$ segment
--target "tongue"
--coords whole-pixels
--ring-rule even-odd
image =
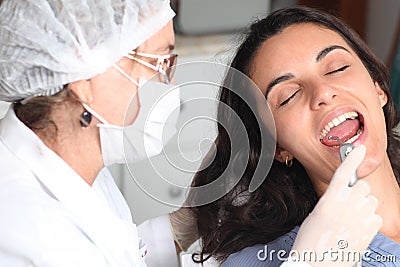
[[[345,142],[356,134],[360,126],[360,123],[358,119],[348,119],[337,126],[332,128],[322,140],[322,144],[329,146],[335,146],[339,145],[339,142],[335,140],[329,140],[328,137],[331,136],[336,136],[344,142]]]

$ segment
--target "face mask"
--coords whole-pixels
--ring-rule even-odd
[[[148,81],[141,79],[139,83],[139,89],[138,93],[141,101],[141,107],[138,116],[132,125],[123,127],[110,124],[103,118],[87,105],[83,103],[84,108],[103,123],[98,125],[100,133],[100,138],[103,161],[105,166],[109,166],[116,163],[132,163],[160,154],[163,148],[176,132],[176,125],[179,115],[180,99],[179,92],[179,88],[173,85],[169,85],[157,82]]]

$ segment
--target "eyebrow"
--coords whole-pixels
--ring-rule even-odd
[[[176,47],[172,44],[168,44],[168,46],[166,48],[167,48],[168,52],[172,52],[175,48]],[[158,49],[159,52],[164,51],[165,51],[165,48],[165,47],[161,47],[163,48]]]
[[[267,97],[272,88],[278,84],[282,82],[286,81],[295,77],[292,73],[287,73],[285,74],[280,76],[275,79],[268,84],[266,91],[266,96],[264,97]]]
[[[327,54],[336,49],[340,49],[345,51],[349,53],[350,53],[350,51],[344,47],[342,46],[337,45],[333,45],[328,47],[323,49],[323,50],[319,52],[316,58],[316,62],[318,62],[322,60]]]
[[[278,84],[293,78],[296,77],[291,73],[287,73],[283,75],[278,77],[269,83],[266,90],[266,97],[265,95],[266,99],[268,95],[272,88]],[[327,47],[320,51],[317,56],[316,58],[316,62],[320,62],[324,57],[332,51],[336,49],[340,49],[348,52],[349,53],[350,53],[349,50],[342,46],[337,45],[333,45],[328,47]]]
[[[170,51],[173,51],[175,48],[176,47],[172,44],[169,44],[168,47]]]

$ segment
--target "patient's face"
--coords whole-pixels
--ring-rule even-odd
[[[367,149],[366,157],[358,170],[359,178],[364,177],[374,172],[383,161],[385,156],[387,143],[384,116],[382,107],[388,100],[378,84],[374,83],[360,59],[340,35],[336,32],[308,23],[294,25],[287,28],[281,33],[267,40],[256,54],[250,73],[252,78],[266,96],[271,108],[276,124],[278,145],[276,159],[283,161],[288,152],[301,162],[306,169],[318,193],[323,193],[333,173],[340,163],[338,142],[327,138],[331,135],[337,136],[343,140],[351,142],[355,145],[364,144]]]

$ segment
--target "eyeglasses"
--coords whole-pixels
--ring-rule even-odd
[[[177,60],[177,54],[159,55],[157,55],[133,51],[127,54],[126,57],[133,60],[134,60],[143,65],[162,74],[160,78],[162,83],[170,83],[173,77],[175,71],[175,67]],[[157,59],[157,61],[155,65],[152,64],[141,59],[135,56],[137,56],[144,57],[153,59]]]

